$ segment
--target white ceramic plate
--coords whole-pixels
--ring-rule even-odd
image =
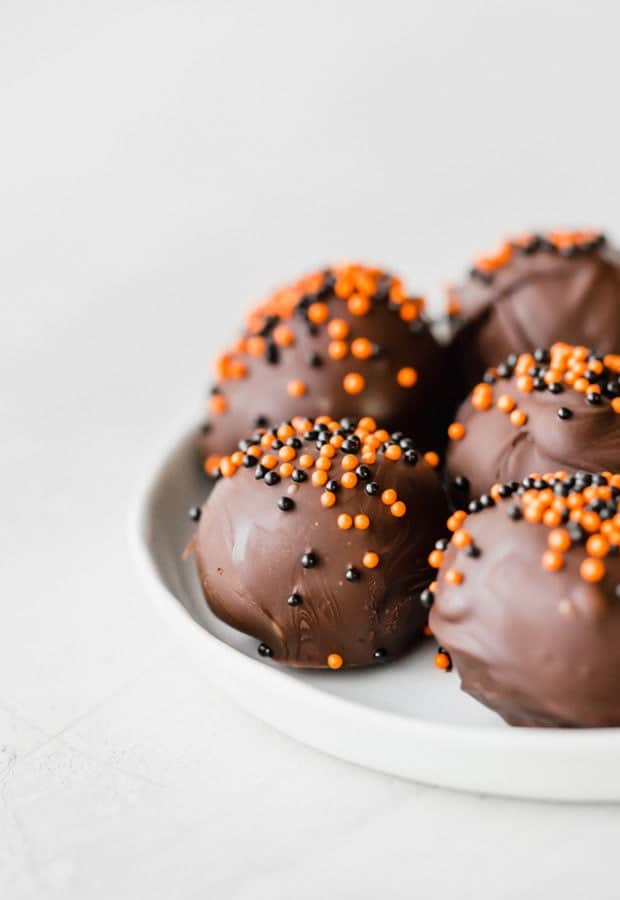
[[[192,559],[183,562],[182,553],[193,529],[186,510],[203,502],[209,488],[196,465],[193,430],[161,455],[139,491],[130,519],[130,541],[142,576],[157,606],[201,665],[203,673],[249,712],[298,740],[330,754],[373,769],[438,786],[509,796],[580,801],[620,801],[620,729],[573,730],[545,729],[510,729],[491,713],[460,692],[458,675],[438,672],[432,664],[433,641],[404,660],[364,671],[309,672],[288,670],[256,656],[257,642],[228,628],[211,615],[202,598]]]

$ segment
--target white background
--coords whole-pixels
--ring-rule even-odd
[[[332,258],[355,256],[391,265],[435,298],[444,279],[458,277],[471,257],[510,231],[533,225],[594,225],[619,233],[618,4],[557,2],[255,2],[61,2],[0,1],[0,604],[0,896],[8,900],[337,898],[418,897],[617,897],[618,812],[615,808],[538,805],[472,797],[420,787],[347,766],[290,742],[230,706],[193,672],[177,639],[167,634],[134,578],[123,529],[130,492],[153,445],[199,408],[205,397],[209,358],[236,324],[237,313],[277,281]]]

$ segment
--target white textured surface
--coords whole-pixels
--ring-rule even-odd
[[[9,900],[313,897],[413,897],[424,891],[462,897],[617,897],[614,872],[619,810],[515,803],[438,792],[364,772],[295,745],[229,706],[202,682],[140,593],[127,556],[123,521],[130,492],[151,444],[197,406],[207,375],[206,358],[231,325],[233,314],[275,280],[334,255],[370,256],[400,269],[422,290],[458,273],[468,257],[504,231],[532,223],[598,223],[619,232],[618,129],[615,101],[618,15],[614,4],[507,3],[330,3],[92,2],[4,2],[0,6],[0,411],[1,622],[0,627],[0,896]]]

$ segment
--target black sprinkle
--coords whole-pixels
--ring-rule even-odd
[[[293,509],[295,505],[294,501],[290,497],[284,496],[278,500],[278,508],[283,511],[289,511]]]
[[[345,577],[349,582],[353,582],[358,581],[361,577],[359,570],[352,566],[350,566],[345,573]]]
[[[261,657],[268,658],[272,657],[272,650],[264,643],[258,644],[257,652]]]
[[[191,520],[197,522],[200,520],[201,514],[201,508],[194,506],[189,509],[188,513]]]
[[[365,488],[366,493],[372,496],[378,494],[380,490],[379,484],[373,481],[367,484]]]
[[[268,341],[265,351],[265,359],[267,363],[272,364],[277,364],[279,361],[279,349],[274,341]]]
[[[383,648],[379,648],[374,651],[373,658],[377,661],[383,661],[387,656],[387,651]]]
[[[317,556],[314,552],[310,551],[303,554],[301,558],[301,563],[304,568],[313,568],[317,566],[318,560]]]
[[[277,484],[281,481],[279,474],[272,470],[269,470],[264,476],[264,481],[267,485],[272,486]]]
[[[564,407],[560,407],[557,414],[560,419],[565,420],[572,418],[573,412],[568,408]]]
[[[422,606],[426,609],[430,609],[432,607],[434,600],[434,593],[427,588],[421,592],[420,597],[420,602]]]
[[[302,598],[300,594],[296,593],[289,594],[287,601],[288,605],[292,607],[296,607],[302,604]]]

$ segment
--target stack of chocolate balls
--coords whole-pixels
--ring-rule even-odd
[[[408,291],[398,277],[362,264],[332,265],[280,289],[250,313],[235,344],[217,357],[207,419],[196,439],[201,465],[213,485],[206,502],[190,512],[197,525],[191,544],[207,604],[221,620],[256,639],[259,656],[291,666],[334,670],[382,665],[412,651],[425,634],[437,639],[436,667],[460,673],[462,688],[515,725],[583,727],[620,724],[620,698],[614,688],[620,650],[620,257],[599,232],[553,232],[521,236],[476,261],[465,284],[448,291],[449,340],[440,342],[421,297]]]

